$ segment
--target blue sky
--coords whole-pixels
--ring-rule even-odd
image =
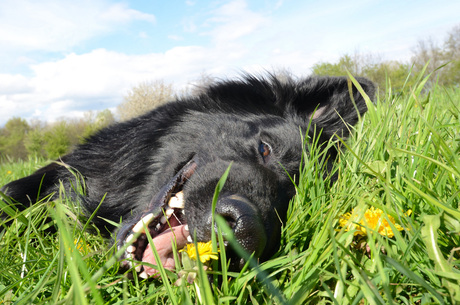
[[[18,0],[0,0],[0,126],[13,116],[52,122],[63,117],[82,117],[87,110],[115,109],[129,89],[143,81],[163,80],[179,89],[189,86],[203,73],[223,78],[235,76],[243,71],[254,73],[281,68],[290,70],[296,76],[307,76],[313,65],[322,61],[333,62],[343,55],[356,52],[376,54],[384,59],[409,61],[417,41],[431,37],[436,42],[441,43],[449,30],[460,23],[460,1],[431,0],[403,1],[390,0],[382,1],[352,0],[317,1],[301,0],[180,0],[119,1],[111,0],[44,0],[40,1]]]

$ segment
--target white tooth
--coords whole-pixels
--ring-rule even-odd
[[[142,218],[142,221],[147,224],[149,224],[154,218],[154,214],[152,213],[150,213],[148,214]]]
[[[167,222],[167,218],[163,215],[160,220],[161,223],[164,224]]]
[[[171,208],[178,208],[183,209],[185,205],[183,197],[183,192],[180,192],[178,193],[170,199],[169,203],[168,203]]]
[[[158,231],[160,229],[161,225],[159,222],[156,226],[156,230]]]
[[[131,234],[126,238],[125,242],[129,244],[135,241],[134,235],[132,234]]]
[[[193,241],[190,235],[188,236],[187,237],[187,241],[191,243],[193,242]]]
[[[133,227],[132,231],[135,233],[144,233],[144,229],[143,224],[144,223],[140,222],[138,223]]]
[[[187,231],[189,231],[189,226],[187,225],[185,225],[184,229]]]
[[[136,256],[132,253],[129,253],[125,256],[129,259],[134,259],[135,257]]]
[[[136,249],[136,247],[132,245],[131,245],[127,247],[126,251],[129,253],[134,253]]]
[[[139,265],[135,267],[135,271],[139,273],[142,269],[142,265]]]
[[[136,233],[143,233],[144,231],[144,222],[146,226],[153,220],[154,216],[154,213],[150,213],[145,216],[133,227],[132,231]]]
[[[166,217],[170,218],[169,217],[174,213],[174,210],[172,209],[168,209],[165,211]]]
[[[144,270],[143,272],[139,274],[139,277],[146,279],[148,278],[148,276],[146,272]]]

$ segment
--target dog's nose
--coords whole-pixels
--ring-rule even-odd
[[[243,196],[237,195],[230,195],[219,198],[215,213],[222,216],[233,230],[235,237],[241,246],[250,254],[255,253],[255,257],[260,257],[265,247],[267,240],[266,231],[259,213],[255,205]]]

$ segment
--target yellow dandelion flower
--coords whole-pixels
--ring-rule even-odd
[[[394,235],[393,231],[389,224],[388,219],[398,231],[402,231],[404,228],[398,224],[395,223],[395,219],[389,215],[385,216],[383,211],[375,207],[371,207],[365,211],[363,219],[359,219],[360,213],[355,213],[354,208],[351,213],[349,212],[341,216],[339,223],[340,227],[345,227],[345,231],[356,230],[354,234],[355,235],[367,236],[367,228],[373,231],[376,231],[380,234],[387,237],[392,238]],[[408,210],[405,215],[410,215],[412,211]]]
[[[76,248],[82,255],[87,253],[88,251],[88,245],[84,243],[85,242],[81,239],[74,238],[74,244]],[[71,248],[70,250],[72,250]]]
[[[12,172],[13,171],[9,170],[7,172],[8,175],[12,174]]]
[[[210,241],[206,243],[202,242],[197,242],[197,247],[200,259],[201,262],[204,263],[211,259],[217,260],[218,259],[217,252],[213,252],[212,249],[212,242]],[[186,252],[189,257],[194,260],[197,260],[197,257],[195,248],[195,244],[188,244],[179,252]]]

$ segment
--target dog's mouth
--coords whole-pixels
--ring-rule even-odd
[[[179,249],[185,247],[187,243],[191,243],[192,239],[189,232],[184,210],[185,205],[183,191],[185,184],[194,173],[197,167],[197,162],[193,159],[183,166],[179,171],[152,199],[149,205],[150,209],[137,218],[137,222],[133,222],[129,225],[123,227],[119,232],[117,237],[119,249],[127,244],[129,244],[122,258],[126,258],[121,262],[123,268],[132,268],[134,261],[142,262],[147,264],[134,264],[136,272],[138,272],[140,277],[145,278],[158,275],[158,270],[148,265],[150,264],[158,266],[160,263],[166,269],[173,270],[175,267],[175,263],[173,251],[173,243]],[[146,230],[147,228],[159,257],[160,262],[156,261],[151,245],[148,240]]]

